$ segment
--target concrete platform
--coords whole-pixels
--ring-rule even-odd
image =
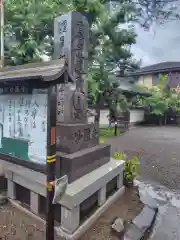
[[[78,239],[97,219],[104,211],[122,195],[124,191],[123,182],[124,161],[111,159],[109,162],[69,184],[65,195],[59,203],[61,207],[59,214],[61,218],[58,229],[58,232],[61,237],[67,237],[64,239]],[[8,181],[8,197],[12,199],[16,199],[16,183],[24,187],[30,191],[30,205],[31,211],[37,215],[39,215],[40,196],[46,197],[46,175],[28,169],[11,163],[0,160],[0,162],[5,166],[6,172],[6,177]],[[95,209],[89,218],[84,220],[82,217],[82,213],[84,210],[87,214],[88,209],[92,210],[91,206],[95,207]],[[114,190],[109,192],[110,188]]]

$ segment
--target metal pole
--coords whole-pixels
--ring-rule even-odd
[[[117,127],[118,124],[116,120],[114,128],[114,136],[117,136],[117,131],[118,125]]]
[[[4,66],[4,0],[1,0],[1,68],[5,67]]]
[[[47,112],[48,116],[47,127],[47,205],[46,234],[46,240],[54,240],[54,206],[52,202],[53,201],[54,193],[55,170],[56,164],[56,86],[50,86],[48,89],[48,97]]]

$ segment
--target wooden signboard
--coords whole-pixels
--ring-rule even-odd
[[[56,133],[55,129],[56,125],[56,101],[57,95],[56,86],[59,84],[64,83],[66,74],[67,82],[72,80],[70,79],[64,59],[60,59],[47,62],[34,63],[18,66],[4,68],[0,72],[0,159],[24,166],[31,169],[45,173],[47,173],[46,162],[47,164],[47,158],[54,156],[56,152]]]

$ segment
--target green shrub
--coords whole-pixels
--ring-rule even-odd
[[[140,164],[140,158],[139,156],[135,156],[129,159],[128,159],[127,155],[123,152],[116,152],[113,154],[113,158],[117,160],[123,160],[125,161],[124,178],[127,180],[133,181],[137,176],[138,171],[138,167]]]

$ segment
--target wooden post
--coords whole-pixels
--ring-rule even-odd
[[[114,130],[114,136],[117,136],[117,132],[118,126],[117,127],[118,124],[116,120]]]
[[[1,68],[5,67],[4,66],[4,0],[1,0]]]
[[[56,164],[56,86],[50,86],[48,89],[48,94],[47,119],[47,213],[46,218],[47,216],[46,225],[46,240],[54,240],[54,206],[52,202],[53,201],[54,193],[55,170]]]

